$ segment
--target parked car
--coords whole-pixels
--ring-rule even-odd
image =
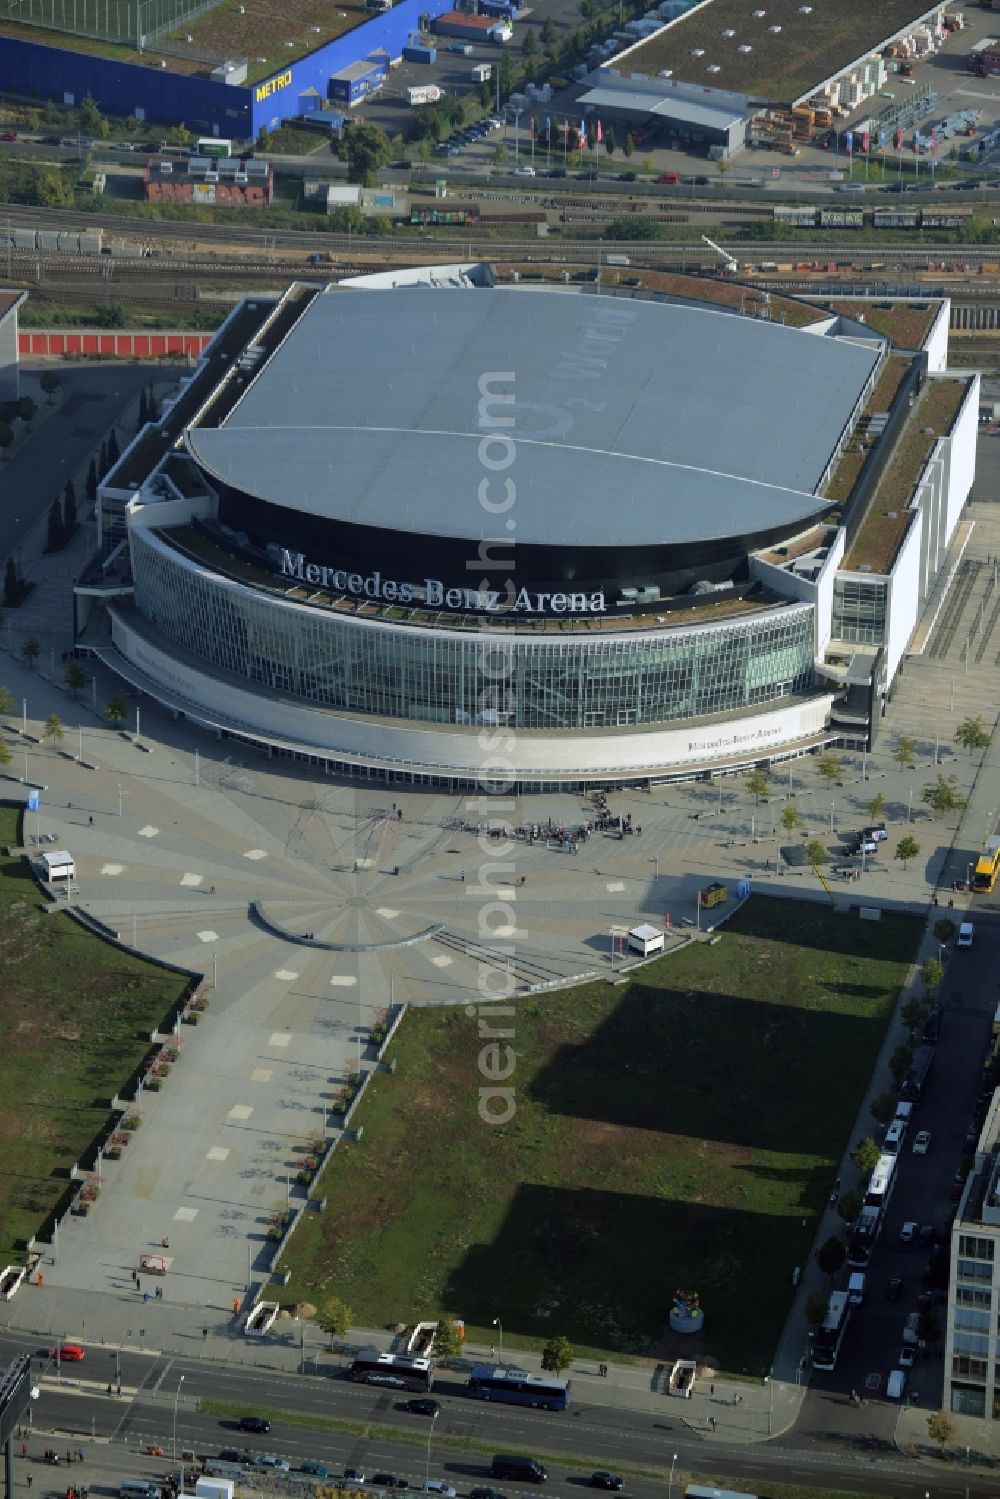
[[[516,168],[515,175],[527,177],[533,177],[536,175],[534,167],[529,164],[525,164]]]
[[[113,143],[112,149],[121,152],[132,152],[136,149],[132,142],[126,142],[121,142]]]
[[[469,1499],[507,1499],[507,1496],[503,1493],[490,1487],[475,1487],[470,1490]]]
[[[443,1480],[427,1480],[423,1487],[423,1492],[438,1496],[442,1499],[457,1499],[457,1490]]]
[[[270,1421],[260,1416],[252,1415],[244,1415],[239,1420],[239,1429],[245,1432],[257,1434],[268,1434],[271,1429]]]
[[[666,172],[657,177],[655,180],[658,185],[679,185],[681,181],[680,175],[676,172]]]
[[[624,1487],[624,1479],[619,1475],[603,1470],[592,1472],[590,1479],[591,1487],[609,1491],[621,1491]]]
[[[382,1488],[404,1490],[409,1488],[408,1482],[404,1477],[387,1472],[381,1471],[375,1473],[370,1480],[371,1485]]]
[[[915,1364],[917,1355],[917,1350],[915,1346],[910,1345],[903,1348],[899,1353],[897,1362],[900,1368],[907,1369],[913,1368]]]
[[[912,1243],[916,1239],[919,1226],[917,1222],[912,1220],[907,1220],[902,1226],[899,1232],[899,1243],[906,1244]]]
[[[343,1476],[343,1481],[345,1485],[360,1485],[366,1483],[365,1473],[361,1470],[354,1468],[345,1468]]]
[[[290,1461],[275,1454],[265,1453],[256,1455],[254,1462],[255,1466],[266,1468],[285,1473],[290,1471],[291,1465]]]
[[[920,1226],[918,1233],[918,1242],[923,1247],[929,1247],[934,1243],[935,1235],[935,1229],[933,1224],[924,1224]]]
[[[410,1412],[435,1418],[441,1414],[441,1405],[437,1400],[423,1397],[411,1399],[405,1402],[404,1409]]]
[[[253,1461],[253,1455],[249,1450],[227,1447],[220,1450],[218,1456],[219,1461],[228,1462],[236,1464],[247,1464]]]
[[[886,1397],[897,1401],[901,1400],[906,1386],[906,1374],[904,1370],[898,1368],[891,1371],[886,1382]]]
[[[903,1282],[901,1278],[893,1277],[887,1282],[886,1289],[886,1299],[892,1302],[897,1302],[901,1299],[903,1292]]]
[[[334,1477],[334,1470],[320,1462],[316,1460],[306,1459],[301,1464],[301,1472],[325,1479],[329,1479]]]
[[[18,137],[16,132],[9,131],[0,133],[0,141],[7,142],[12,142],[17,141]]]
[[[930,1131],[926,1130],[922,1130],[915,1136],[912,1147],[912,1153],[919,1155],[926,1155],[930,1147],[932,1135]]]

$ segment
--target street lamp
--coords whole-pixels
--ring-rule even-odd
[[[502,1323],[499,1318],[494,1318],[492,1325],[498,1329],[499,1335],[499,1343],[500,1363],[503,1364],[503,1332]]]
[[[172,1460],[176,1461],[177,1453],[176,1449],[177,1445],[177,1418],[178,1404],[180,1392],[186,1376],[182,1374],[179,1379],[175,1395],[173,1410],[172,1456]]]
[[[672,1499],[672,1488],[674,1473],[674,1468],[678,1458],[678,1453],[673,1453],[668,1482],[668,1499]]]
[[[431,1420],[427,1441],[425,1475],[425,1492],[429,1484],[429,1475],[431,1452],[431,1447],[435,1424],[440,1411],[436,1409]]]
[[[769,1375],[765,1377],[765,1383],[768,1387],[769,1398],[768,1417],[768,1437],[772,1436],[773,1412],[773,1368],[769,1371]]]

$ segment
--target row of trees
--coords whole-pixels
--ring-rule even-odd
[[[46,552],[50,553],[60,550],[72,538],[78,527],[77,507],[75,489],[72,479],[68,479],[65,485],[61,504],[58,496],[53,500],[48,517]]]
[[[330,1336],[343,1337],[352,1324],[352,1310],[340,1296],[332,1295],[317,1309],[316,1324]],[[559,1336],[550,1339],[543,1349],[541,1358],[542,1368],[549,1372],[560,1374],[571,1366],[575,1355],[572,1345],[565,1337]],[[451,1321],[441,1320],[434,1337],[434,1355],[441,1361],[462,1355],[463,1344],[457,1327]]]

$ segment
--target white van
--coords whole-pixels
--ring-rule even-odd
[[[901,1121],[905,1124],[909,1122],[913,1114],[914,1104],[911,1102],[898,1102],[893,1122]]]
[[[906,1373],[901,1369],[895,1369],[888,1375],[886,1386],[886,1394],[887,1398],[898,1401],[902,1399],[906,1384]]]
[[[120,1499],[161,1499],[161,1489],[148,1480],[130,1479],[124,1479],[119,1487]]]
[[[848,1298],[850,1306],[860,1306],[864,1299],[866,1284],[866,1276],[864,1272],[854,1272],[850,1274],[848,1285]]]
[[[883,1151],[888,1154],[895,1155],[899,1153],[906,1130],[906,1121],[897,1118],[893,1121],[888,1130],[883,1145]]]
[[[956,944],[957,948],[972,948],[974,937],[974,924],[970,922],[962,922],[959,928]]]

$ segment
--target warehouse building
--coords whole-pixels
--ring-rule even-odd
[[[244,161],[237,157],[219,159],[195,156],[185,159],[155,156],[148,161],[144,175],[144,193],[148,202],[192,202],[204,205],[224,205],[266,207],[271,201],[273,190],[273,169],[268,161],[252,159]]]
[[[100,489],[102,547],[129,540],[131,587],[103,596],[99,570],[77,590],[78,645],[181,715],[277,751],[309,757],[328,770],[463,785],[481,779],[485,740],[504,748],[511,779],[523,788],[657,781],[795,756],[828,741],[867,745],[972,483],[979,379],[946,374],[947,307],[940,303],[921,330],[921,349],[897,351],[853,312],[787,302],[780,321],[749,314],[728,286],[693,280],[686,295],[498,285],[488,265],[400,270],[326,286],[296,282],[280,299],[253,298],[235,310],[161,422],[139,435]],[[887,516],[884,484],[911,494]]]

